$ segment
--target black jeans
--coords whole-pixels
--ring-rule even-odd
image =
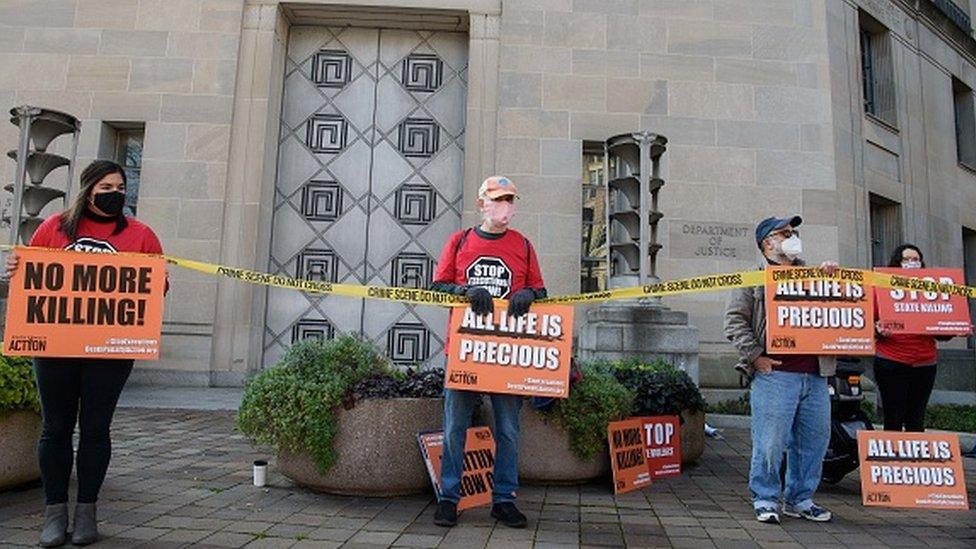
[[[111,456],[110,426],[120,393],[132,370],[133,360],[103,360],[60,358],[35,358],[34,370],[40,397],[43,421],[43,430],[38,446],[38,455],[47,505],[66,503],[68,499],[68,488],[73,462],[72,436],[77,422],[80,426],[77,454],[78,503],[95,503],[104,480]]]
[[[934,384],[936,373],[936,366],[914,366],[876,356],[874,362],[874,375],[880,394],[884,417],[884,430],[891,431],[923,432],[925,412]]]

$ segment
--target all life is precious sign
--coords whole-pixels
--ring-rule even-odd
[[[755,257],[756,249],[754,238],[754,227],[750,225],[699,220],[668,220],[669,243],[667,247],[670,257],[685,259],[718,259],[751,260]]]

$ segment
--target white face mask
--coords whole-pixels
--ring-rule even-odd
[[[802,243],[799,237],[794,235],[780,243],[780,249],[783,254],[792,260],[797,257],[802,253]]]
[[[903,261],[901,265],[902,265],[902,268],[909,269],[917,269],[922,267],[921,262],[915,261]]]

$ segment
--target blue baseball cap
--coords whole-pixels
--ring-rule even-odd
[[[791,216],[782,218],[770,217],[763,220],[757,225],[755,235],[758,248],[762,251],[762,241],[773,232],[786,227],[797,227],[802,224],[802,220],[800,216]]]

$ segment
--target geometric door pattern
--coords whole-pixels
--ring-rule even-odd
[[[467,75],[467,35],[462,33],[295,26],[289,32],[280,133],[269,271],[285,275],[324,281],[420,288],[429,286],[440,249],[450,234],[460,227]],[[377,343],[398,366],[442,366],[447,313],[444,309],[331,296],[323,297],[269,287],[264,338],[264,365],[272,365],[293,342],[309,338],[330,338],[341,332],[359,333]]]

